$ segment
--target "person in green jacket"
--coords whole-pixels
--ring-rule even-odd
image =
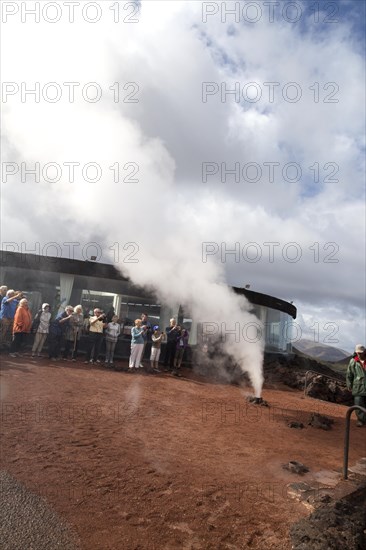
[[[358,344],[355,348],[355,352],[349,363],[346,376],[347,388],[351,391],[354,398],[354,404],[362,407],[366,409],[366,351],[363,345]],[[356,409],[356,413],[358,420],[356,425],[359,427],[366,426],[366,413]]]

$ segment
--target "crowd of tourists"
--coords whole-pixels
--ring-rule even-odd
[[[50,304],[44,302],[41,309],[32,317],[27,298],[19,291],[9,290],[4,285],[0,289],[1,300],[0,313],[1,333],[1,349],[9,351],[10,357],[16,357],[22,354],[29,335],[33,335],[31,354],[32,358],[42,357],[42,351],[47,340],[47,349],[49,361],[67,360],[75,362],[78,358],[79,345],[82,335],[86,337],[85,364],[102,363],[113,368],[116,345],[121,334],[121,322],[112,307],[106,314],[101,308],[95,308],[90,316],[84,314],[82,305],[73,306],[68,305],[52,319]],[[164,330],[157,325],[152,326],[146,313],[142,313],[140,318],[136,319],[131,330],[131,351],[129,359],[129,372],[135,372],[142,369],[150,373],[160,373],[159,364],[162,342],[166,342],[163,366],[165,372],[170,372],[177,376],[181,376],[180,371],[185,350],[188,346],[189,334],[187,330],[179,326],[173,317],[168,327]],[[151,344],[150,364],[146,366],[142,362],[148,340]],[[104,360],[101,353],[103,342],[105,346]]]
[[[104,362],[106,366],[113,366],[115,349],[121,332],[121,324],[112,307],[106,315],[100,308],[95,308],[90,316],[84,316],[82,305],[73,306],[69,305],[52,319],[49,303],[44,303],[33,319],[29,307],[28,301],[23,292],[10,290],[5,286],[0,286],[0,298],[1,348],[9,351],[10,357],[15,357],[22,352],[29,334],[34,334],[31,354],[33,358],[40,357],[47,339],[48,358],[53,362],[59,359],[77,361],[80,340],[83,334],[87,336],[85,364],[101,363],[101,351],[103,340],[105,343],[105,353]],[[170,325],[163,330],[157,325],[152,326],[146,313],[142,313],[140,318],[136,319],[131,330],[131,348],[128,371],[133,373],[142,369],[150,373],[160,373],[159,364],[162,342],[165,342],[164,371],[179,376],[184,353],[188,346],[189,333],[186,329],[179,326],[174,318],[170,319]],[[355,405],[362,408],[356,410],[357,426],[366,426],[366,351],[364,345],[358,344],[348,366],[346,377],[347,386],[354,397]],[[147,341],[151,342],[150,364],[145,367],[142,362]]]

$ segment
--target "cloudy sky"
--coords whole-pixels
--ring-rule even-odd
[[[100,261],[114,261],[139,284],[150,284],[178,300],[203,290],[194,280],[245,286],[295,303],[302,336],[351,351],[356,343],[365,343],[365,139],[364,52],[365,2],[357,0],[325,2],[203,2],[197,1],[81,2],[2,2],[2,12],[2,247],[52,252],[47,243],[56,242],[64,256],[82,257],[83,246],[95,241]]]

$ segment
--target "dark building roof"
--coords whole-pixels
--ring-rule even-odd
[[[112,264],[103,264],[92,261],[84,261],[58,257],[51,257],[33,254],[15,252],[2,250],[0,256],[0,266],[6,266],[39,271],[71,274],[83,276],[111,279],[124,281],[128,281],[128,278],[124,277]]]
[[[248,300],[250,302],[254,304],[263,306],[282,311],[288,314],[296,319],[297,314],[297,310],[294,305],[283,300],[269,295],[252,291],[245,288],[241,288],[233,287],[235,293],[244,295]]]
[[[111,264],[104,264],[91,261],[84,261],[65,258],[49,257],[40,255],[7,251],[2,250],[0,254],[0,266],[47,272],[71,274],[90,277],[94,277],[128,282],[129,278],[125,277]],[[264,294],[252,291],[245,288],[232,287],[237,294],[243,294],[251,303],[282,311],[290,315],[295,319],[297,314],[297,310],[295,306],[283,300]]]

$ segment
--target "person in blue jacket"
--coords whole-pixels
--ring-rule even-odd
[[[17,292],[11,289],[6,292],[6,296],[2,299],[0,311],[1,335],[1,345],[4,347],[10,347],[12,340],[12,332],[14,319],[16,310],[18,306],[20,299],[23,298],[23,293],[20,291]]]
[[[131,329],[131,351],[129,363],[129,369],[133,370],[134,369],[136,370],[140,367],[142,354],[144,347],[144,334],[147,329],[146,325],[142,325],[142,319],[136,319],[134,323],[135,326]]]

